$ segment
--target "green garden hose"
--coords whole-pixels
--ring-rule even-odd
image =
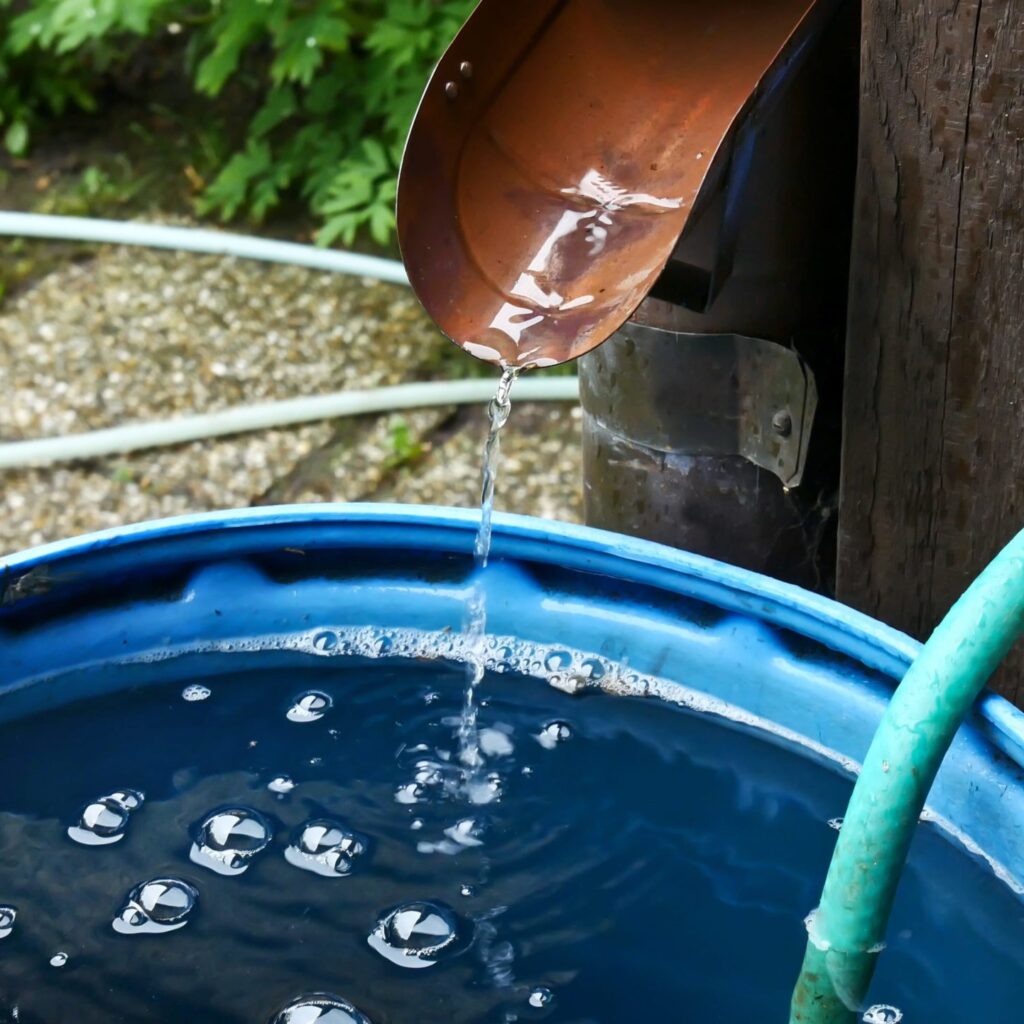
[[[809,938],[802,969],[792,998],[790,1024],[851,1024],[862,1006],[882,945],[896,890],[921,810],[944,755],[982,687],[1024,628],[1024,530],[1003,549],[960,598],[932,634],[894,694],[870,746],[846,812],[817,910],[808,919]]]

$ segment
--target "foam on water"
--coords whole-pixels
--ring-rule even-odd
[[[624,697],[652,697],[701,714],[713,715],[804,749],[853,776],[861,773],[861,763],[802,733],[783,726],[729,702],[671,680],[633,670],[615,661],[595,653],[557,645],[542,644],[507,635],[487,634],[482,646],[485,672],[528,675],[543,680],[556,689],[572,695],[596,691]],[[392,629],[367,626],[338,625],[323,629],[172,645],[122,659],[119,664],[152,664],[192,654],[237,652],[252,653],[279,651],[327,656],[379,658],[382,640],[386,641],[387,657],[432,661],[441,660],[470,665],[476,655],[466,635],[445,631],[431,631],[405,627]],[[1024,896],[1024,882],[941,815],[926,807],[921,819],[933,823],[974,856],[982,860],[1013,892]],[[333,637],[329,648],[321,643],[325,633]],[[553,670],[547,666],[552,658],[558,667]],[[416,802],[408,793],[403,802]]]

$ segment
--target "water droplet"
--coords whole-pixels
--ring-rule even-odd
[[[338,644],[338,637],[335,632],[327,630],[319,633],[314,637],[313,642],[314,648],[321,652],[328,652],[334,650]]]
[[[894,1006],[883,1004],[878,1004],[870,1007],[864,1014],[862,1019],[865,1024],[898,1024],[903,1018],[903,1012]]]
[[[159,934],[177,930],[184,927],[197,901],[198,891],[188,883],[175,878],[158,878],[140,884],[129,892],[125,905],[112,922],[113,929],[122,934]]]
[[[547,670],[553,672],[566,670],[572,663],[572,656],[568,651],[558,650],[550,653],[545,657],[544,664]]]
[[[68,827],[67,834],[72,840],[83,845],[108,845],[119,841],[125,836],[130,815],[142,805],[145,797],[139,791],[125,789],[100,797],[83,808],[77,823]]]
[[[248,868],[250,860],[269,844],[273,830],[266,818],[257,811],[245,808],[229,808],[213,812],[204,819],[195,831],[195,840],[190,851],[190,860],[222,875],[239,875]]]
[[[538,986],[532,990],[528,998],[528,1002],[531,1007],[540,1009],[548,1007],[554,1002],[554,994],[549,988],[542,986]]]
[[[410,968],[425,968],[435,964],[446,955],[456,951],[459,944],[459,930],[458,919],[450,907],[442,903],[430,901],[415,901],[400,905],[381,917],[368,938],[369,945],[382,956],[400,966]]]
[[[546,749],[553,749],[561,743],[571,738],[572,733],[568,724],[562,721],[552,721],[544,726],[536,738],[540,745]]]
[[[457,83],[451,80],[446,82],[444,87],[445,95],[451,100],[458,98],[459,91]]]
[[[317,721],[332,707],[333,702],[331,696],[319,691],[309,691],[300,695],[286,713],[288,720],[293,722],[302,723]]]
[[[289,793],[295,788],[296,784],[287,774],[273,778],[267,785],[267,789],[277,794],[282,795]]]
[[[365,837],[360,836],[338,821],[323,818],[309,821],[299,828],[285,852],[285,859],[294,866],[330,878],[343,877],[351,873],[356,860],[366,852],[368,843]]]
[[[14,906],[8,905],[0,905],[0,940],[10,935],[13,929],[17,915],[17,910]]]
[[[837,831],[840,831],[842,827],[844,819],[841,817],[836,817],[828,820],[827,824],[831,828]]]
[[[52,956],[49,962],[52,967],[64,967],[68,961],[68,954],[62,951]]]
[[[211,690],[206,686],[199,684],[190,684],[183,689],[181,696],[187,702],[195,702],[207,700],[211,695]]]
[[[473,74],[473,67],[470,61],[462,61],[459,66],[459,71],[463,78],[470,79]]]
[[[313,993],[298,998],[283,1009],[272,1019],[271,1024],[371,1024],[370,1020],[347,1000],[328,993]]]

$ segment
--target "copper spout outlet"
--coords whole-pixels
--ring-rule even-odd
[[[570,360],[596,347],[621,326],[653,287],[695,211],[729,165],[732,136],[772,71],[798,43],[816,0],[482,0],[441,60],[424,93],[404,154],[398,193],[398,234],[411,285],[430,315],[451,339],[476,357],[502,365],[543,366]]]

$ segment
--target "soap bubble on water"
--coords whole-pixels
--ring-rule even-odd
[[[412,901],[398,906],[381,917],[368,937],[368,944],[382,956],[398,966],[415,969],[430,967],[457,950],[460,944],[459,921],[453,910],[443,903],[431,901]]]
[[[124,789],[99,797],[84,807],[77,822],[67,828],[66,833],[74,841],[82,845],[94,846],[114,844],[124,838],[131,814],[143,805],[144,795],[139,791]]]
[[[296,698],[293,704],[286,713],[287,719],[292,722],[303,723],[313,722],[321,719],[334,703],[329,695],[320,691],[307,691]]]
[[[344,877],[351,873],[357,859],[367,853],[368,841],[336,820],[322,818],[308,821],[299,828],[285,851],[286,861],[296,867],[329,878]]]
[[[550,1007],[554,1000],[554,994],[549,988],[542,986],[538,986],[533,989],[528,998],[528,1003],[532,1008],[539,1009]]]
[[[190,860],[221,875],[239,875],[247,869],[252,858],[269,844],[273,831],[266,818],[257,811],[247,808],[227,808],[212,812],[204,818],[195,831],[195,838],[190,851]]]
[[[187,702],[197,702],[207,700],[211,695],[211,690],[206,686],[199,684],[190,684],[183,689],[181,696]]]
[[[55,953],[50,959],[49,962],[51,966],[59,968],[65,966],[68,961],[68,954],[62,951]]]
[[[284,775],[273,778],[267,785],[267,789],[276,794],[283,796],[289,793],[295,788],[296,784],[290,776]]]
[[[313,993],[299,997],[273,1017],[271,1024],[371,1024],[371,1020],[353,1006],[349,1001],[328,993]]]
[[[112,922],[113,929],[120,934],[159,934],[175,931],[185,926],[198,898],[198,891],[187,882],[173,878],[157,878],[137,885],[128,895],[124,906]]]
[[[0,940],[10,935],[13,930],[17,915],[17,908],[11,905],[0,905]]]
[[[864,1014],[862,1019],[865,1024],[899,1024],[903,1019],[903,1012],[894,1006],[885,1004],[878,1004],[870,1007]]]
[[[570,726],[562,721],[552,721],[544,726],[535,737],[542,747],[549,750],[553,749],[570,738],[572,734]]]

